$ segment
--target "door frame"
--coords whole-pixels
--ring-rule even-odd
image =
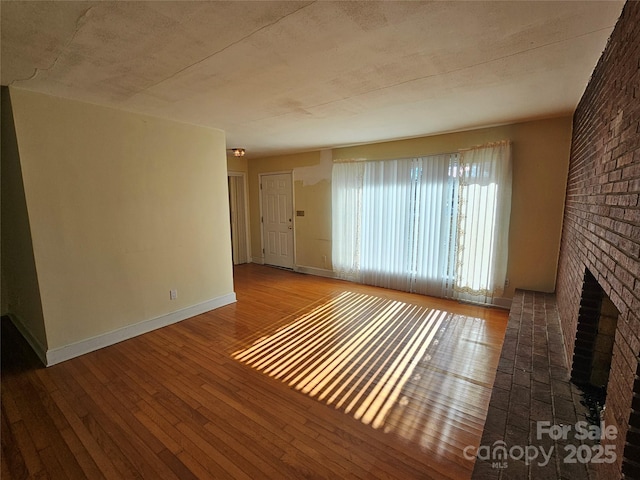
[[[227,173],[227,177],[241,177],[242,179],[244,202],[244,211],[245,233],[245,240],[247,256],[247,263],[251,263],[252,260],[250,234],[249,202],[249,196],[248,187],[247,176],[245,172],[229,171]]]
[[[296,229],[295,204],[295,195],[293,170],[281,170],[283,171],[264,172],[258,174],[259,202],[259,210],[260,217],[259,221],[260,229],[261,246],[260,259],[260,264],[265,264],[265,257],[264,224],[263,220],[264,216],[263,210],[262,191],[262,184],[263,176],[276,175],[289,175],[291,178],[292,226],[293,270],[297,272],[296,251],[296,237],[295,233]]]

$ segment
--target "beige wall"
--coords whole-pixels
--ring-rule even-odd
[[[47,339],[48,349],[54,349],[229,295],[233,290],[224,132],[43,95],[11,88],[11,93],[17,137]],[[178,299],[170,300],[169,289],[178,289]]]
[[[508,139],[513,140],[513,188],[508,275],[510,283],[506,296],[511,297],[515,288],[523,288],[545,291],[554,291],[561,232],[571,134],[571,116],[559,118],[529,122],[428,137],[334,149],[331,154],[332,160],[353,159],[389,159],[450,152],[487,142]],[[325,268],[324,258],[327,258],[327,268],[331,268],[331,160],[327,164],[326,152],[313,152],[304,154],[272,157],[249,161],[251,199],[252,247],[254,252],[261,252],[257,174],[278,171],[293,171],[295,183],[294,192],[295,210],[305,209],[305,218],[296,217],[296,265]]]
[[[28,218],[18,149],[8,88],[2,87],[1,148],[1,230],[2,298],[2,314],[10,314],[16,323],[22,327],[23,333],[40,356],[46,351],[47,343],[44,321],[32,246],[31,232]]]
[[[331,269],[331,164],[330,151],[313,152],[279,156],[249,160],[249,178],[251,234],[251,248],[254,262],[262,262],[259,176],[264,173],[291,172],[293,176],[293,185],[296,257],[296,266]],[[295,210],[305,211],[304,217],[295,216]]]
[[[227,152],[227,169],[229,172],[248,173],[248,161],[247,157],[236,157],[231,154]]]

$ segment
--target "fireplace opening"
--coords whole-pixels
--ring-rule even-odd
[[[611,364],[617,323],[619,312],[590,271],[586,269],[584,278],[573,357],[571,376],[572,381],[581,388],[583,395],[583,404],[589,408],[588,420],[597,426],[601,420],[606,401],[606,392]]]

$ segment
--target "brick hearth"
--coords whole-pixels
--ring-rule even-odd
[[[528,465],[522,460],[507,459],[506,465],[499,465],[493,460],[477,460],[472,478],[482,480],[522,478],[558,479],[562,478],[581,479],[596,478],[588,463],[565,463],[565,458],[570,454],[565,448],[569,443],[578,446],[584,443],[590,447],[595,443],[586,440],[582,441],[574,437],[576,423],[580,421],[586,422],[588,410],[581,402],[583,398],[580,389],[570,382],[569,369],[567,365],[555,296],[551,294],[517,290],[513,301],[482,439],[480,445],[492,447],[496,442],[504,441],[508,451],[513,447],[543,447],[546,453],[553,447],[553,453],[547,465],[542,465],[542,455]],[[545,433],[538,439],[537,422],[548,422],[548,425],[569,426],[573,429],[566,439],[555,440]],[[518,450],[513,450],[517,457]]]

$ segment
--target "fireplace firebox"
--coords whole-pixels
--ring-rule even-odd
[[[615,306],[606,294],[592,273],[587,268],[585,272],[580,305],[571,374],[571,380],[583,390],[583,402],[590,410],[590,421],[598,425],[602,419],[602,412],[606,405],[606,392],[612,360],[615,337],[619,313]]]

